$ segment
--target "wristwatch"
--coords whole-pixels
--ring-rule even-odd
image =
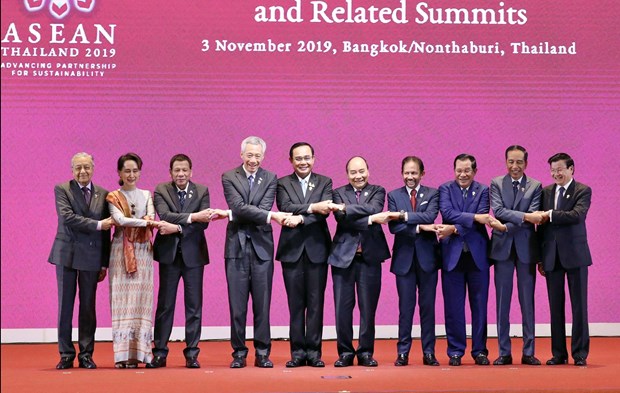
[[[401,221],[405,221],[405,212],[404,210],[400,210],[399,219]]]

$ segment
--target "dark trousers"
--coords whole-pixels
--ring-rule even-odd
[[[552,355],[561,358],[569,358],[566,346],[566,332],[565,325],[566,321],[565,310],[565,282],[568,283],[573,323],[572,327],[571,348],[571,354],[573,358],[588,358],[590,342],[587,307],[588,266],[565,270],[557,259],[554,270],[545,272],[549,299],[551,322]]]
[[[79,289],[78,339],[79,353],[80,359],[86,356],[92,356],[94,349],[96,325],[96,293],[99,271],[86,271],[73,269],[60,265],[56,265],[56,272],[58,291],[58,342],[60,357],[66,357],[75,358],[76,352],[72,340],[72,322],[75,299]]]
[[[523,336],[523,355],[530,356],[535,355],[535,303],[536,263],[524,263],[518,259],[514,247],[509,259],[496,262],[494,266],[494,279],[496,291],[496,311],[499,351],[499,355],[504,356],[511,355],[510,324],[510,315],[511,301],[513,290],[514,272],[517,271],[517,281],[518,297],[521,311]]]
[[[254,346],[256,355],[269,355],[271,347],[270,322],[269,318],[273,275],[273,260],[266,261],[259,259],[250,241],[246,241],[243,258],[228,258],[225,263],[231,321],[231,343],[233,350],[233,356],[247,356],[248,349],[245,343],[246,333],[247,308],[250,294],[252,298],[252,307],[254,323]]]
[[[312,263],[304,252],[299,261],[292,263],[282,263],[283,277],[286,290],[290,317],[290,345],[292,358],[311,359],[320,359],[322,355],[322,343],[324,296],[327,278],[327,263]]]
[[[156,356],[166,357],[169,351],[168,345],[173,325],[178,286],[181,278],[183,278],[185,315],[185,337],[186,347],[183,352],[186,358],[197,357],[200,351],[198,347],[201,334],[202,318],[203,286],[204,266],[188,267],[184,263],[182,254],[178,252],[173,264],[159,264],[159,287],[157,307],[155,318],[154,339],[155,347],[152,353]]]
[[[340,268],[332,266],[332,275],[334,295],[336,319],[337,347],[339,356],[347,356],[356,354],[360,356],[365,355],[373,355],[374,351],[375,327],[375,318],[381,287],[381,275],[382,271],[380,263],[368,263],[360,256],[356,256],[350,266],[346,268]],[[353,311],[356,301],[356,291],[359,303],[360,319],[359,341],[357,351],[353,346]]]
[[[435,331],[435,307],[436,291],[438,279],[438,273],[436,269],[431,272],[426,272],[421,268],[416,255],[412,264],[410,271],[404,276],[396,276],[396,284],[399,300],[399,324],[397,350],[399,354],[409,354],[413,340],[411,336],[414,313],[417,299],[419,305],[419,310],[421,329],[421,339],[423,353],[434,354],[436,338]],[[419,297],[416,299],[418,293],[419,291]]]
[[[487,312],[489,281],[489,269],[479,270],[469,252],[463,252],[456,267],[451,271],[442,270],[442,286],[444,299],[445,321],[448,345],[447,352],[448,356],[458,355],[463,357],[466,347],[465,297],[467,293],[471,310],[472,330],[472,349],[471,354],[474,358],[481,353],[488,354],[488,350],[486,346],[487,334]]]

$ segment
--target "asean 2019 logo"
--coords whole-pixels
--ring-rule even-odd
[[[68,15],[73,8],[81,12],[87,13],[92,11],[95,4],[95,0],[24,0],[25,7],[30,12],[34,12],[42,10],[48,3],[47,8],[52,16],[57,19],[62,19]]]

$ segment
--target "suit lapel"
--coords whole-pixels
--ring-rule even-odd
[[[86,203],[83,193],[79,184],[73,179],[70,184],[70,189],[74,199],[76,203],[81,210],[82,214],[86,216],[90,215],[89,209]],[[94,187],[91,182],[91,187],[95,188]],[[91,202],[92,204],[92,199]]]
[[[420,209],[421,205],[424,200],[425,195],[427,194],[427,190],[425,186],[420,186],[418,193],[416,195],[416,212],[421,211]]]
[[[168,193],[171,200],[176,208],[176,212],[181,212],[181,210],[179,198],[176,190],[176,186],[175,184],[171,182],[171,183],[167,184],[166,189]]]
[[[250,203],[250,193],[248,179],[245,175],[245,172],[242,166],[241,166],[237,168],[236,173],[236,177],[242,188],[244,192],[243,191],[243,196],[246,203]],[[256,183],[256,178],[255,181]]]
[[[199,198],[194,197],[197,192],[197,188],[196,188],[195,184],[190,181],[187,189],[188,191],[182,212],[193,211],[193,209],[191,205],[196,202]]]
[[[254,182],[251,192],[250,190],[249,201],[247,202],[251,204],[258,191],[262,184],[263,180],[262,176],[263,172],[262,168],[260,168],[256,171],[255,175]],[[249,183],[246,177],[246,183],[249,190]]]
[[[573,177],[573,180],[569,186],[565,191],[564,195],[564,199],[562,203],[563,209],[564,210],[571,210],[573,205],[574,195],[576,187],[576,182]]]
[[[518,187],[516,198],[513,205],[512,205],[515,209],[518,204],[519,204],[525,193],[528,189],[531,183],[525,174],[521,182]]]
[[[296,196],[297,196],[299,203],[303,203],[304,199],[303,192],[301,188],[301,185],[296,174],[294,173],[289,177],[290,185],[291,187]]]
[[[361,191],[359,200],[358,204],[362,204],[371,196],[374,191],[374,188],[370,185],[367,184]]]
[[[456,201],[456,205],[460,211],[465,211],[462,190],[461,188],[456,181],[451,184],[451,186],[453,199]]]
[[[504,206],[512,208],[512,207],[516,206],[514,194],[513,190],[512,179],[509,175],[503,177],[501,191],[503,202],[504,200]]]
[[[358,204],[357,200],[355,196],[355,191],[351,185],[350,184],[346,186],[345,191],[345,196],[349,204]]]
[[[312,174],[307,178],[308,181],[305,198],[304,196],[302,200],[304,203],[308,203],[308,202],[313,191],[316,186],[317,182],[317,177],[314,173],[310,173]],[[303,191],[302,194],[303,196]]]

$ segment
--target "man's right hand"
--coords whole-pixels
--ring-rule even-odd
[[[279,225],[283,225],[287,217],[291,216],[293,214],[289,212],[272,212],[271,215],[271,220],[276,221]]]
[[[324,215],[328,215],[332,210],[329,205],[333,205],[331,200],[326,200],[316,203],[314,203],[310,204],[310,212],[312,213],[316,213]]]
[[[107,218],[101,221],[101,229],[104,230],[109,230],[113,225],[114,227],[115,221],[110,217]]]

